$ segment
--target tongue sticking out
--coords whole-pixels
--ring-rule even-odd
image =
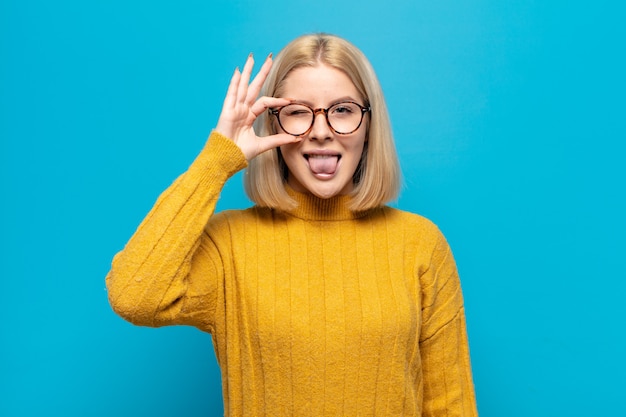
[[[311,155],[308,159],[309,164],[311,171],[315,174],[332,174],[336,171],[339,157],[335,155],[317,155],[315,156]]]

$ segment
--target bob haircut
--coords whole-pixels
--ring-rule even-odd
[[[354,188],[351,194],[350,210],[363,211],[381,206],[396,199],[399,193],[401,180],[399,163],[395,147],[388,113],[380,84],[371,65],[363,53],[348,41],[333,35],[323,34],[312,34],[299,37],[289,43],[277,56],[261,91],[261,96],[281,97],[284,81],[294,69],[324,64],[342,71],[349,77],[367,105],[371,106],[367,127],[365,146],[359,163],[353,177]],[[259,155],[250,161],[244,180],[245,191],[251,200],[260,206],[288,210],[295,208],[297,204],[289,195],[285,188],[288,174],[288,170],[278,147]],[[264,112],[255,122],[255,128],[261,137],[277,133],[277,127],[268,112]]]

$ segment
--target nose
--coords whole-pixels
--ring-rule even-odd
[[[313,124],[310,132],[309,133],[309,139],[314,140],[323,140],[332,139],[332,131],[329,126],[326,117],[325,113],[323,109],[317,109],[314,114]]]

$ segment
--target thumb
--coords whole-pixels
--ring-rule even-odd
[[[272,135],[268,136],[259,138],[259,146],[258,148],[261,153],[271,149],[279,147],[283,145],[300,142],[304,138],[301,136],[295,136],[283,133],[282,133]]]

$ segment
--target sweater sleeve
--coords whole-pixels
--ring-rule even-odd
[[[114,256],[111,269],[106,278],[109,301],[114,311],[125,319],[135,324],[154,327],[172,324],[187,324],[212,332],[216,295],[223,270],[219,253],[204,232],[208,220],[213,215],[218,198],[224,184],[234,174],[248,165],[242,152],[232,141],[213,131],[204,148],[186,172],[161,194],[152,209],[141,223],[122,251]]]
[[[437,242],[434,248],[429,266],[420,278],[422,289],[422,327],[420,339],[424,390],[424,417],[450,417],[455,416],[472,417],[477,416],[476,402],[471,372],[468,341],[461,288],[456,266],[450,249],[442,234],[438,232]]]

